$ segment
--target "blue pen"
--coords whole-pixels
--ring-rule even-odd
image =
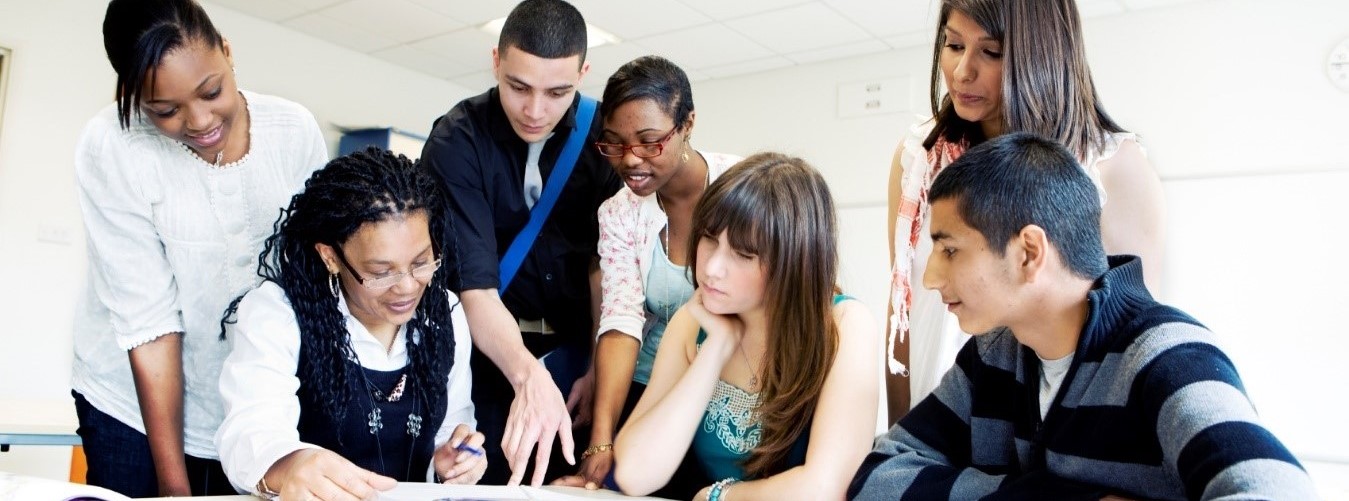
[[[456,450],[468,452],[475,456],[481,456],[486,453],[481,449],[470,445],[465,442],[456,447]]]

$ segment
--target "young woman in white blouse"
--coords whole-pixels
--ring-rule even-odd
[[[660,56],[643,56],[623,65],[608,79],[600,109],[603,120],[603,135],[596,145],[625,183],[625,187],[602,204],[598,212],[602,300],[594,365],[595,392],[589,445],[583,452],[578,474],[560,479],[559,484],[596,487],[601,485],[613,462],[612,445],[618,427],[646,388],[657,349],[670,317],[694,292],[687,270],[689,258],[686,252],[694,205],[710,182],[742,158],[735,156],[694,150],[690,144],[695,116],[691,87],[684,70]],[[659,493],[671,497],[688,497],[677,490]],[[592,409],[582,408],[583,416]]]
[[[306,109],[290,101],[240,90],[236,85],[230,48],[200,6],[190,0],[114,0],[108,4],[103,30],[105,50],[117,76],[115,101],[87,122],[76,151],[75,174],[88,241],[88,284],[76,314],[72,386],[88,468],[88,481],[133,497],[232,493],[218,461],[212,436],[222,417],[216,381],[227,345],[219,339],[219,318],[231,299],[257,284],[255,258],[280,209],[312,171],[327,162],[327,150],[315,119]]]
[[[233,344],[219,380],[227,415],[216,436],[225,470],[233,484],[263,496],[281,495],[282,499],[364,499],[401,481],[477,482],[486,470],[482,434],[474,431],[474,408],[470,399],[469,340],[466,321],[450,317],[457,300],[448,290],[446,273],[437,273],[445,248],[441,239],[454,234],[436,180],[402,156],[372,148],[336,159],[314,174],[283,214],[260,259],[263,284],[243,297],[227,320],[226,336]]]

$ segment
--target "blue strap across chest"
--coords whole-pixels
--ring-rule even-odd
[[[578,159],[585,141],[589,134],[597,105],[597,100],[581,95],[576,114],[576,128],[571,132],[549,177],[538,200],[530,211],[530,218],[525,227],[517,235],[501,260],[499,266],[499,294],[504,295],[552,210]]]

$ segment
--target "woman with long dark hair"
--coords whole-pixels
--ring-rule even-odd
[[[672,319],[658,349],[649,385],[615,443],[614,480],[625,494],[645,494],[665,485],[689,450],[714,484],[700,490],[694,499],[840,499],[871,444],[875,428],[879,371],[876,331],[870,314],[862,303],[836,293],[838,261],[835,207],[823,177],[802,160],[778,154],[762,153],[746,158],[713,181],[695,207],[687,250],[697,290]]]
[[[453,325],[452,309],[459,302],[447,290],[447,273],[437,273],[446,248],[442,239],[451,234],[442,196],[434,179],[403,156],[372,148],[333,160],[310,178],[282,215],[260,258],[263,284],[240,299],[226,322],[226,336],[234,345],[219,378],[227,414],[216,437],[225,471],[234,485],[261,495],[280,495],[286,499],[366,498],[401,481],[477,482],[487,467],[481,449],[483,434],[475,432],[467,357],[470,345],[465,324]]]
[[[218,32],[201,6],[191,0],[114,0],[108,3],[103,25],[104,47],[116,76],[115,101],[87,122],[76,151],[75,175],[88,245],[88,281],[75,318],[72,387],[88,469],[87,482],[133,497],[233,494],[219,464],[213,435],[223,416],[217,388],[220,365],[229,348],[218,336],[218,322],[229,301],[258,284],[255,259],[279,211],[313,170],[327,162],[327,148],[315,118],[297,103],[240,89],[235,79],[230,43]]]
[[[1105,112],[1088,67],[1078,10],[1074,0],[943,0],[933,50],[930,90],[933,119],[914,126],[902,141],[894,157],[889,186],[889,219],[893,268],[888,349],[891,374],[904,373],[903,363],[910,363],[907,380],[895,377],[889,381],[890,419],[894,422],[931,392],[954,362],[956,353],[967,339],[938,293],[921,286],[931,246],[927,192],[937,174],[966,151],[990,138],[1011,132],[1031,132],[1059,142],[1072,152],[1098,188],[1103,241],[1108,254],[1133,254],[1142,257],[1147,285],[1155,294],[1160,284],[1164,229],[1164,201],[1159,180],[1135,134],[1127,132]]]

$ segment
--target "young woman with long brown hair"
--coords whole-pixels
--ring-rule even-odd
[[[709,186],[695,208],[688,253],[697,290],[671,320],[658,350],[648,387],[615,442],[614,480],[625,494],[646,494],[665,484],[689,449],[710,478],[721,480],[700,490],[695,499],[841,499],[852,475],[871,446],[875,420],[878,365],[874,321],[864,305],[837,293],[838,253],[834,202],[822,177],[802,160],[778,154],[760,153],[738,163]]]
[[[1101,228],[1105,248],[1108,254],[1131,254],[1141,256],[1147,285],[1155,294],[1160,284],[1163,244],[1164,201],[1159,180],[1136,136],[1124,130],[1105,112],[1088,67],[1079,16],[1074,0],[944,0],[941,5],[933,52],[930,97],[934,118],[915,126],[902,141],[894,157],[889,185],[889,219],[893,273],[888,347],[891,373],[903,373],[902,363],[913,362],[908,379],[894,378],[889,383],[890,420],[895,421],[934,389],[969,336],[962,332],[939,294],[920,285],[932,244],[929,232],[927,191],[938,173],[968,149],[1007,132],[1032,132],[1059,142],[1072,152],[1096,185],[1102,209]]]

